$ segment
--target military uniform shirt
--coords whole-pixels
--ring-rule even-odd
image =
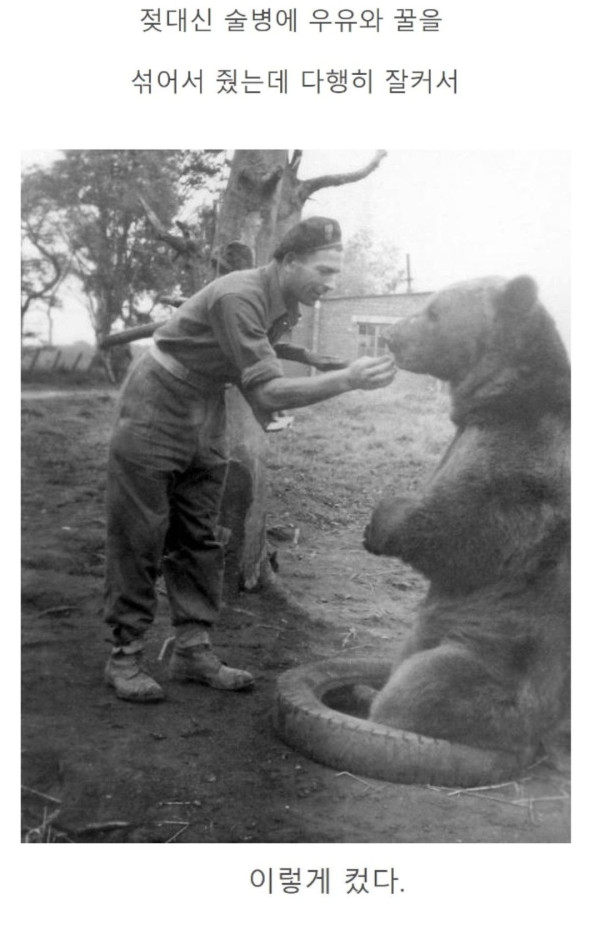
[[[297,323],[299,314],[297,305],[288,306],[284,301],[277,275],[277,265],[274,261],[265,267],[234,272],[216,279],[181,305],[169,320],[158,328],[154,335],[157,347],[168,354],[190,371],[216,383],[236,383],[246,390],[283,375],[283,368],[272,346]]]

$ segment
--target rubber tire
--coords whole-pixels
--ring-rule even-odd
[[[379,689],[389,677],[391,663],[385,660],[365,659],[332,659],[296,668],[282,674],[277,681],[273,726],[283,741],[303,754],[325,765],[358,775],[394,782],[469,787],[513,779],[530,760],[508,753],[481,749],[432,738],[378,724],[328,707],[323,701],[329,693],[343,686],[363,684]]]

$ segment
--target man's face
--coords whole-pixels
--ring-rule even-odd
[[[297,301],[306,305],[313,305],[334,289],[339,274],[342,266],[342,252],[336,249],[330,248],[319,250],[308,255],[298,255],[290,254],[285,257],[282,267],[282,284],[284,293]]]

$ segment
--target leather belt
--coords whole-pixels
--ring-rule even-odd
[[[149,349],[149,353],[156,362],[176,378],[196,388],[203,393],[207,393],[218,394],[223,392],[225,384],[210,380],[197,373],[192,371],[179,362],[170,354],[161,350],[154,342]]]

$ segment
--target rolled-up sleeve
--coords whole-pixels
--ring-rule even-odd
[[[209,311],[212,329],[222,351],[239,372],[242,388],[249,389],[283,375],[283,368],[268,338],[266,321],[262,308],[236,294],[228,294],[215,302]]]

